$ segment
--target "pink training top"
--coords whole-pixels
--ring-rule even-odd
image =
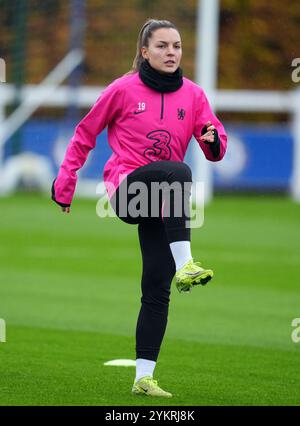
[[[111,83],[101,94],[90,111],[76,127],[74,135],[69,144],[55,183],[55,197],[58,202],[71,205],[77,180],[76,172],[83,166],[87,158],[89,151],[95,147],[97,135],[108,125],[108,141],[113,153],[104,167],[104,181],[110,198],[123,179],[134,170],[155,161],[169,160],[183,162],[189,142],[194,134],[206,158],[211,161],[217,161],[222,159],[226,151],[227,137],[223,126],[213,113],[203,90],[197,85],[188,79],[183,77],[183,86],[175,92],[162,94],[146,86],[141,80],[138,73],[125,75]],[[208,145],[200,140],[201,132],[208,120],[217,128],[220,141],[220,155],[215,159]]]

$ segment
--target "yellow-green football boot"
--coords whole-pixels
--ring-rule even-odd
[[[175,276],[176,282],[176,286],[179,292],[190,292],[193,286],[198,285],[206,285],[212,278],[214,274],[211,269],[205,269],[200,266],[200,262],[195,262],[191,260],[185,264],[181,269],[177,271]]]
[[[156,397],[160,397],[171,398],[172,394],[168,392],[165,391],[159,387],[157,381],[155,380],[150,376],[145,376],[147,377],[143,377],[133,384],[132,391],[133,394],[138,395],[142,395]]]

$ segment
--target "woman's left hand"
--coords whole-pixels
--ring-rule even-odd
[[[62,212],[69,213],[70,213],[70,207],[61,207],[62,211]]]
[[[214,142],[215,138],[214,139],[215,126],[210,123],[212,122],[208,121],[205,125],[207,132],[202,135],[200,139],[205,142],[212,143]]]

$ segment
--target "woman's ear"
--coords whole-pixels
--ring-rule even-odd
[[[146,47],[142,47],[141,50],[142,57],[145,59],[149,59],[148,50]]]

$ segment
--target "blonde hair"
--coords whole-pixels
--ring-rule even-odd
[[[133,62],[132,66],[132,70],[129,72],[139,72],[142,63],[145,60],[142,55],[141,51],[142,47],[149,47],[149,40],[152,36],[153,32],[161,28],[172,28],[178,31],[177,27],[173,23],[169,22],[171,21],[163,20],[150,19],[145,22],[140,31],[138,37],[137,42],[137,46],[136,55]]]

